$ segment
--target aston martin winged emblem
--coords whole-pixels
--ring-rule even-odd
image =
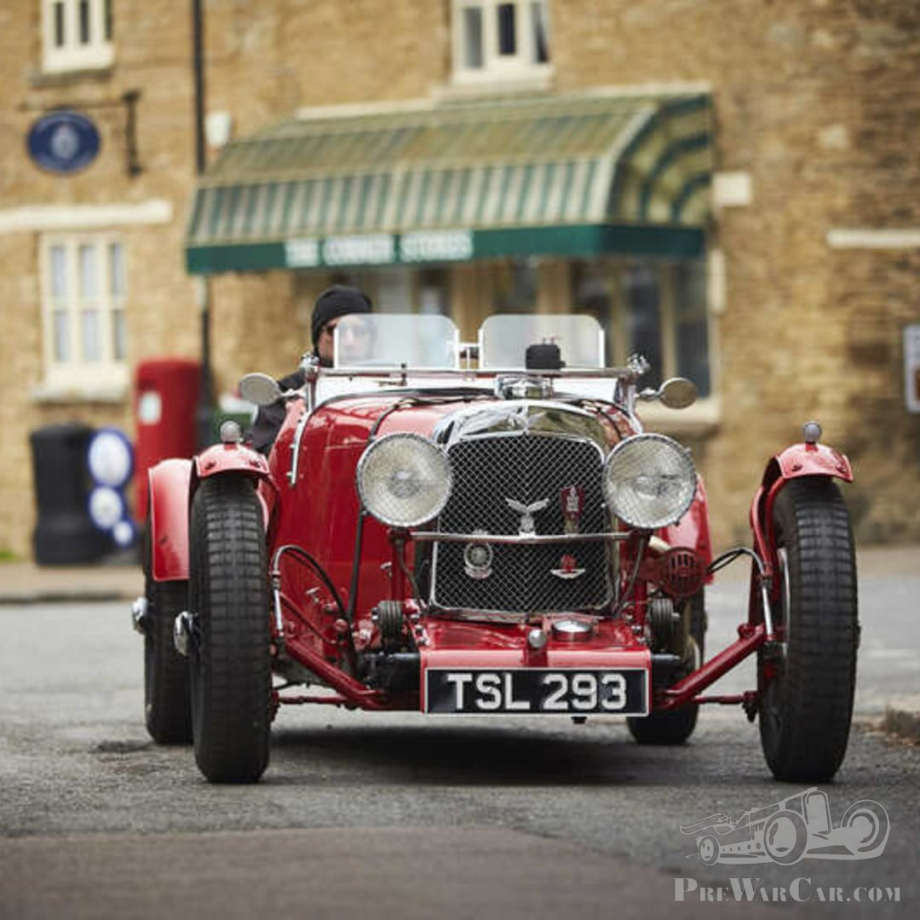
[[[519,534],[533,534],[535,530],[534,514],[545,509],[549,503],[549,499],[544,499],[536,502],[529,505],[525,505],[511,498],[506,498],[506,502],[512,510],[521,515],[521,519],[519,529]]]
[[[550,570],[553,575],[564,580],[569,580],[577,578],[584,574],[586,569],[577,567],[577,561],[576,557],[570,554],[565,554],[560,558],[560,568]]]

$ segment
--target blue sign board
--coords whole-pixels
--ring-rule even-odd
[[[29,155],[41,168],[54,173],[73,173],[86,167],[97,157],[100,147],[100,135],[94,123],[83,115],[68,111],[54,111],[37,120],[30,129],[27,141]]]

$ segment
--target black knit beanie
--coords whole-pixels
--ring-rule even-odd
[[[320,294],[314,306],[311,323],[312,339],[315,351],[318,347],[318,343],[324,326],[330,321],[338,317],[352,313],[369,313],[372,309],[372,302],[368,296],[356,288],[344,285],[333,285]]]

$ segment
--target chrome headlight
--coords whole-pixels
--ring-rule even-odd
[[[359,494],[364,507],[378,520],[387,525],[398,527],[413,527],[431,520],[439,514],[446,504],[452,488],[452,472],[446,454],[430,441],[419,435],[407,433],[387,435],[376,441],[367,448],[358,463],[356,477]]]
[[[629,526],[647,530],[653,530],[674,523],[680,519],[692,503],[697,487],[696,471],[689,453],[672,439],[658,434],[640,434],[626,439],[615,446],[607,458],[604,471],[604,487],[606,499],[611,512]]]

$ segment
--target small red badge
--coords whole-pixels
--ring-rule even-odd
[[[560,493],[561,505],[565,523],[565,533],[579,533],[579,522],[584,510],[584,491],[580,486],[571,485],[563,488]]]
[[[571,554],[563,554],[559,563],[559,568],[551,570],[552,574],[557,577],[567,580],[577,578],[586,572],[584,568],[577,568],[578,562],[575,556]]]

